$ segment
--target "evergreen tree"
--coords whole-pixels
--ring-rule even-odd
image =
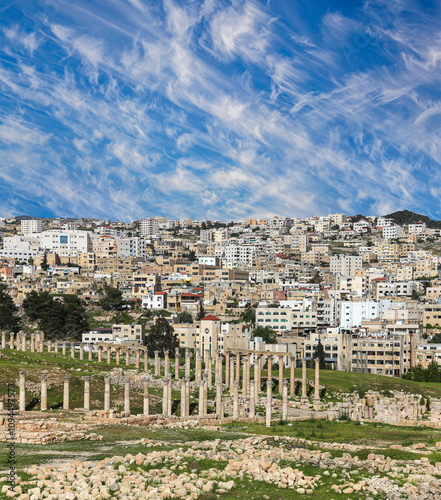
[[[187,311],[182,311],[184,312],[179,313],[179,321],[180,323],[193,324],[193,318],[191,314]]]
[[[43,258],[43,259],[41,263],[41,268],[45,273],[49,268],[49,266],[47,256],[47,252],[45,252]]]
[[[199,313],[198,311],[197,318],[195,319],[200,320],[206,316],[205,309],[204,309],[202,301],[200,303]]]
[[[103,309],[107,311],[112,310],[120,310],[124,304],[122,296],[123,296],[122,292],[116,288],[112,287],[108,287],[104,289],[105,296],[100,300],[100,305]]]
[[[277,334],[270,326],[258,326],[253,330],[251,335],[253,339],[257,337],[261,337],[263,341],[269,344],[276,344],[278,343]]]
[[[179,347],[179,340],[177,334],[175,334],[173,328],[165,318],[160,317],[153,325],[150,332],[146,336],[146,345],[149,353],[152,353],[157,350],[160,351],[161,355],[163,350],[168,350],[174,353],[175,348]]]
[[[320,369],[324,369],[326,368],[325,351],[320,339],[319,340],[319,341],[316,349],[313,356],[313,359],[319,358],[319,367]]]
[[[19,324],[20,320],[18,316],[18,310],[14,303],[12,298],[9,294],[7,285],[3,284],[0,284],[0,329],[16,332],[19,330]]]
[[[255,309],[251,307],[249,303],[247,303],[245,309],[241,314],[240,316],[242,321],[243,321],[247,324],[254,324],[256,319],[256,313]]]

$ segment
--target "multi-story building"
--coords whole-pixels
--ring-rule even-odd
[[[340,274],[346,276],[354,276],[355,271],[362,269],[362,256],[351,256],[340,255],[336,256],[330,256],[330,269],[331,273],[336,274]]]
[[[41,233],[43,230],[43,221],[40,219],[30,219],[28,220],[22,220],[21,223],[21,234],[24,236],[28,236],[35,233]]]
[[[155,235],[159,233],[159,224],[158,220],[150,218],[146,218],[148,219],[144,219],[140,220],[140,234],[144,236],[148,236]]]

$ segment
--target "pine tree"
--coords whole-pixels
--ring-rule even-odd
[[[9,294],[7,285],[3,284],[0,284],[0,329],[16,332],[19,330],[19,324],[20,320],[18,316],[18,310],[14,303],[12,298]]]
[[[322,344],[320,338],[316,349],[313,356],[313,359],[319,358],[319,367],[320,369],[324,369],[326,368],[326,364],[324,348]]]
[[[179,340],[177,334],[175,334],[173,328],[164,317],[160,317],[155,323],[146,337],[146,345],[149,353],[159,350],[161,354],[163,350],[168,350],[174,353],[174,351],[179,345]]]

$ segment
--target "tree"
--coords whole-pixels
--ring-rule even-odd
[[[179,347],[179,340],[177,334],[175,334],[173,328],[165,318],[160,317],[154,324],[146,337],[146,345],[149,353],[159,350],[161,354],[163,350],[168,350],[174,353],[174,350]]]
[[[4,284],[0,284],[0,328],[6,330],[13,332],[17,332],[19,329],[19,324],[20,320],[18,316],[18,312],[17,308],[14,303],[12,298],[9,294],[7,285]]]
[[[316,349],[313,356],[313,359],[319,358],[319,367],[320,369],[324,369],[326,368],[326,364],[324,348],[322,344],[320,338]]]
[[[252,338],[260,337],[265,342],[269,344],[277,344],[278,342],[277,337],[277,333],[269,326],[257,326],[252,332]]]
[[[415,289],[412,293],[411,300],[419,300],[420,296],[420,295]]]
[[[103,309],[107,311],[112,310],[118,310],[122,309],[124,302],[122,298],[122,292],[116,288],[112,287],[108,287],[104,289],[105,296],[100,300],[100,305]]]
[[[204,309],[202,301],[200,301],[200,306],[199,311],[196,318],[198,321],[205,317],[206,316],[205,309]]]
[[[47,252],[45,252],[41,263],[41,268],[45,273],[49,268],[49,266],[47,256]]]
[[[27,317],[32,321],[38,321],[40,330],[43,330],[48,338],[72,337],[80,339],[83,332],[87,331],[89,327],[86,315],[86,311],[78,296],[74,294],[66,294],[61,297],[55,297],[48,292],[41,292],[31,291],[23,302],[23,308]]]
[[[178,318],[179,316],[179,321],[180,323],[193,324],[193,318],[191,314],[187,311],[182,311],[184,312],[179,313]]]
[[[256,319],[256,313],[255,309],[251,307],[249,303],[247,303],[244,311],[243,312],[242,311],[240,316],[242,321],[243,321],[247,324],[254,324]]]
[[[194,250],[189,251],[188,260],[192,261],[196,261],[197,259],[196,255]]]

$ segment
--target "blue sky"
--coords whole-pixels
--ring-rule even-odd
[[[340,212],[379,215],[406,208],[441,220],[441,70],[441,2],[390,1],[359,1],[151,0],[3,0],[0,13],[0,215],[91,216],[128,221],[154,215],[230,220],[250,216],[308,216]]]

